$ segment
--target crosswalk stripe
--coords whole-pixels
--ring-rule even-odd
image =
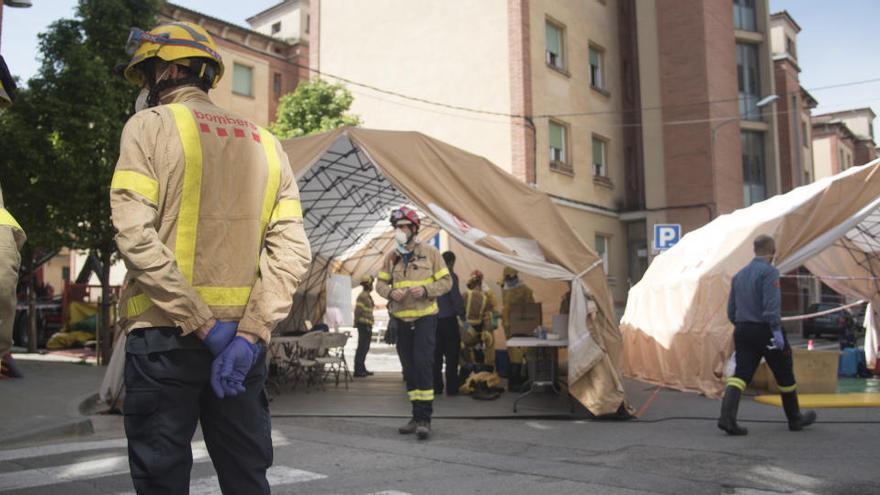
[[[118,448],[127,448],[127,441],[125,438],[111,440],[88,442],[75,442],[9,450],[0,451],[0,462],[62,454],[74,452],[80,452],[94,450]]]
[[[290,468],[283,466],[272,466],[267,472],[267,479],[270,486],[279,486],[305,482],[327,478],[327,476],[322,474]],[[219,481],[217,475],[205,478],[200,478],[191,483],[190,490],[190,495],[212,495],[220,493]]]
[[[0,491],[39,487],[85,479],[129,474],[128,456],[117,455],[95,460],[75,462],[64,465],[30,469],[4,473],[0,473]],[[21,457],[11,457],[17,451],[8,451],[4,453],[8,460],[36,457],[37,452],[47,455],[55,453],[69,453],[75,443],[59,445],[60,449],[46,451],[54,446],[46,446],[33,449],[17,449]],[[195,441],[191,445],[194,464],[209,461],[209,454],[204,441]],[[125,438],[111,441],[101,442],[86,442],[80,443],[93,450],[127,445]],[[289,442],[280,432],[272,431],[273,446],[288,446]],[[80,452],[88,449],[82,448],[74,451]]]

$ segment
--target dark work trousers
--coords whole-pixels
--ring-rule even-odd
[[[454,395],[458,393],[458,366],[461,340],[458,321],[456,317],[438,318],[436,336],[436,343],[434,357],[433,376],[434,390],[435,394],[442,394],[444,387],[443,370],[444,358],[446,366],[446,395]]]
[[[437,319],[435,315],[420,318],[413,322],[408,322],[397,319],[398,331],[397,351],[400,358],[408,393],[412,406],[413,418],[419,421],[430,421],[432,416],[434,395],[433,382],[433,365]]]
[[[270,416],[264,386],[266,370],[264,345],[256,363],[247,376],[245,383],[246,391],[232,398],[218,399],[209,384],[213,356],[195,335],[180,337],[177,328],[152,328],[133,331],[127,338],[124,377],[126,389],[123,409],[131,475],[137,494],[188,494],[193,460],[190,444],[197,425],[200,421],[208,452],[215,468],[223,494],[270,494],[266,473],[273,461]]]
[[[766,348],[771,344],[772,332],[768,324],[762,323],[736,323],[734,333],[736,367],[734,376],[744,382],[744,386],[750,383],[762,357],[765,359],[777,382],[780,387],[790,387],[795,385],[791,348],[786,337],[784,350]]]
[[[364,324],[357,324],[358,336],[358,346],[355,354],[354,371],[357,374],[366,374],[365,359],[371,345],[372,331],[372,326]]]

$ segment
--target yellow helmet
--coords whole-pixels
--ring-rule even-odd
[[[515,269],[511,267],[505,267],[503,271],[503,277],[505,278],[514,277],[518,276],[518,271]]]
[[[224,66],[216,45],[209,33],[199,25],[183,21],[176,21],[160,24],[148,32],[135,28],[131,30],[126,46],[127,53],[132,56],[124,70],[124,77],[134,84],[143,85],[142,77],[139,71],[134,69],[137,65],[149,59],[154,58],[189,66],[185,59],[206,59],[214,62],[217,66],[216,73],[212,74],[205,71],[213,71],[209,64],[200,64],[198,78],[210,77],[212,89],[223,75]]]

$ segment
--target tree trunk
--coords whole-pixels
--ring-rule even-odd
[[[113,249],[104,248],[100,250],[101,258],[101,265],[100,279],[102,294],[100,305],[100,323],[98,329],[99,334],[98,339],[98,365],[104,365],[109,364],[113,346],[113,340],[110,321],[110,315],[114,300],[110,288],[110,273]]]
[[[25,253],[27,285],[28,313],[28,337],[27,348],[29,353],[36,353],[38,345],[38,324],[36,305],[36,282],[33,252],[28,248]]]

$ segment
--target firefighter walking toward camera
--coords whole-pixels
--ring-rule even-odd
[[[193,459],[190,442],[199,423],[223,494],[269,494],[266,472],[273,460],[270,417],[264,388],[266,348],[274,327],[289,314],[293,296],[311,260],[296,182],[280,143],[266,130],[213,104],[207,94],[223,76],[223,63],[211,36],[199,25],[170,21],[147,32],[132,30],[127,48],[132,57],[123,70],[125,78],[141,87],[134,114],[126,124],[121,135],[120,155],[110,186],[110,199],[117,246],[129,272],[119,305],[120,324],[127,333],[124,378],[126,393],[123,406],[131,475],[137,494],[188,493]]]
[[[791,348],[781,327],[779,271],[771,264],[775,254],[775,243],[772,237],[761,235],[754,240],[754,259],[734,276],[728,303],[728,319],[735,325],[734,336],[736,365],[734,375],[728,379],[717,426],[730,435],[747,435],[747,429],[738,426],[736,419],[741,395],[751,380],[762,358],[766,360],[779,386],[784,411],[787,417],[789,430],[798,431],[811,424],[817,419],[814,411],[800,412],[793,368]]]
[[[395,248],[387,257],[379,274],[376,289],[381,296],[389,300],[389,312],[398,329],[397,348],[412,409],[412,419],[397,430],[402,434],[416,433],[420,440],[427,439],[431,433],[431,420],[434,396],[433,370],[436,330],[439,310],[437,298],[452,289],[452,281],[448,267],[439,252],[432,246],[417,242],[416,237],[421,223],[418,215],[412,208],[402,207],[391,212],[390,223],[394,228]]]

